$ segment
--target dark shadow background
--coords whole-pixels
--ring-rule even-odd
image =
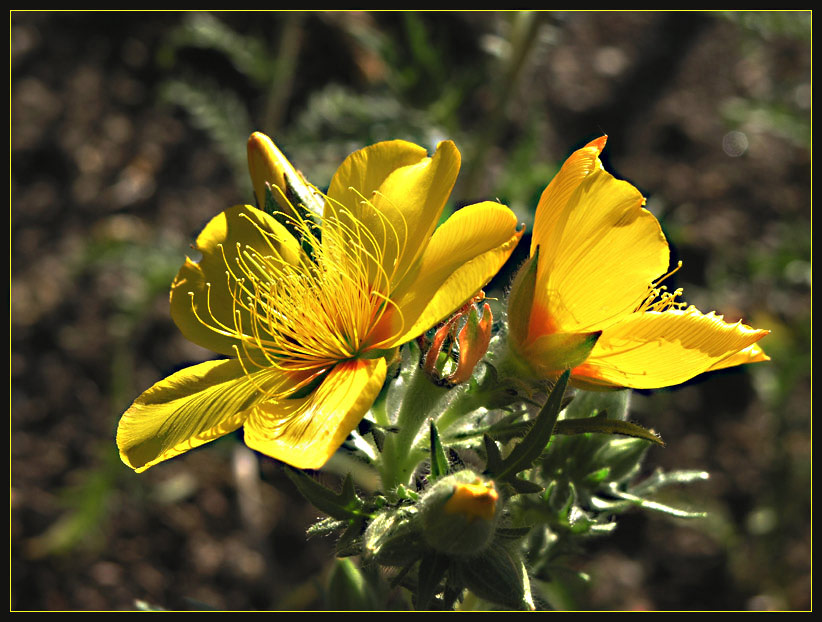
[[[685,266],[674,278],[689,302],[773,332],[761,343],[773,361],[713,374],[678,388],[635,396],[633,416],[662,434],[669,446],[649,452],[648,467],[707,469],[712,479],[674,492],[679,500],[710,512],[708,519],[681,523],[638,512],[622,517],[615,535],[591,542],[575,563],[593,578],[580,609],[810,609],[811,38],[811,13],[219,13],[61,13],[13,11],[10,16],[10,403],[10,518],[11,610],[133,609],[137,600],[169,609],[321,609],[320,589],[333,555],[333,542],[304,537],[317,513],[300,498],[273,461],[256,457],[232,436],[135,476],[117,457],[113,438],[119,415],[140,392],[173,370],[211,355],[182,339],[168,316],[168,287],[192,239],[207,220],[231,204],[253,200],[245,165],[245,139],[256,128],[269,133],[310,179],[322,187],[347,153],[378,140],[403,137],[433,149],[440,138],[453,138],[463,153],[463,169],[453,198],[456,206],[475,199],[499,198],[530,224],[538,196],[569,151],[603,132],[609,135],[605,166],[642,189]],[[502,288],[528,247],[525,239],[496,286]]]

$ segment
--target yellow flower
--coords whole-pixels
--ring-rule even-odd
[[[532,374],[548,379],[571,367],[573,384],[588,389],[623,387],[649,389],[679,384],[705,371],[769,359],[755,343],[769,332],[754,329],[739,322],[731,324],[713,313],[705,314],[676,300],[682,291],[668,292],[660,285],[669,266],[669,247],[655,217],[643,207],[645,199],[629,182],[618,180],[604,170],[598,157],[607,141],[604,135],[571,155],[543,193],[538,204],[529,259],[516,276],[509,301],[510,345]]]
[[[267,181],[281,210],[274,216],[249,205],[234,206],[211,220],[197,238],[195,248],[202,258],[187,258],[171,286],[171,316],[184,335],[196,344],[232,358],[205,362],[177,372],[145,391],[122,416],[116,436],[122,460],[137,472],[242,427],[246,445],[299,468],[319,468],[333,454],[371,406],[384,383],[387,360],[400,345],[420,335],[466,303],[503,265],[521,236],[514,213],[500,203],[486,202],[463,207],[434,230],[459,172],[460,155],[452,141],[441,142],[432,158],[422,147],[399,140],[379,143],[351,154],[334,174],[318,223],[300,215],[287,198],[301,177],[266,136],[255,132],[249,140],[249,164],[255,190],[263,205]]]

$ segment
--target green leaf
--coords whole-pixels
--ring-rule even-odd
[[[431,479],[434,480],[448,474],[449,468],[449,464],[440,440],[435,422],[432,418],[430,421],[430,441],[431,463]]]
[[[667,473],[658,468],[652,475],[643,481],[629,489],[630,493],[637,496],[642,497],[652,494],[658,491],[662,488],[674,484],[687,484],[699,481],[705,481],[710,477],[706,471],[688,470],[676,471]]]
[[[655,501],[636,496],[626,492],[614,490],[613,494],[644,509],[655,511],[679,518],[703,518],[707,516],[707,512],[698,512],[681,509]]]
[[[531,467],[532,463],[538,458],[549,442],[557,421],[570,375],[570,370],[566,370],[559,378],[548,399],[535,420],[533,425],[521,442],[517,444],[502,464],[502,468],[493,474],[502,481],[509,479],[521,471]]]
[[[522,479],[518,477],[515,477],[507,481],[515,490],[518,494],[530,494],[542,492],[544,487],[532,481]]]
[[[343,520],[349,520],[368,515],[363,509],[363,503],[356,493],[351,475],[347,475],[343,483],[342,491],[338,494],[314,480],[302,471],[286,467],[285,472],[303,496],[321,511],[336,519]]]
[[[348,526],[348,522],[332,518],[325,518],[310,526],[308,528],[306,532],[307,537],[318,536],[323,536],[338,532]]]
[[[592,418],[580,419],[564,419],[556,422],[553,433],[567,435],[589,433],[617,434],[635,437],[650,441],[664,447],[665,445],[660,436],[653,432],[637,424],[621,420],[607,419],[603,413]]]

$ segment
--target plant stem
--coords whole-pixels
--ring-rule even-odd
[[[412,372],[404,399],[397,415],[396,425],[399,429],[396,433],[390,434],[386,437],[381,457],[380,468],[384,492],[389,492],[400,484],[407,485],[416,466],[422,456],[413,450],[414,442],[427,419],[434,415],[437,404],[449,388],[435,385],[422,368],[416,367]]]

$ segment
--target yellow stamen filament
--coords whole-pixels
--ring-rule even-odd
[[[407,225],[400,215],[405,230],[400,233],[389,218],[361,195],[359,215],[328,199],[321,224],[297,215],[299,211],[275,214],[312,250],[313,258],[304,253],[296,263],[289,263],[278,251],[281,242],[273,232],[263,229],[254,218],[241,214],[257,231],[262,243],[253,245],[237,243],[232,250],[218,244],[225,268],[226,287],[231,299],[231,326],[220,320],[212,307],[211,284],[206,282],[205,308],[196,309],[194,292],[190,292],[193,313],[200,323],[216,333],[236,339],[234,350],[250,382],[267,397],[284,397],[302,388],[339,362],[356,358],[369,350],[385,348],[405,329],[401,311],[391,299],[390,290],[407,237]],[[288,385],[268,386],[262,371],[267,368],[290,372]],[[389,311],[397,316],[389,335],[373,338],[372,333]],[[300,417],[294,417],[287,425],[292,425]]]

